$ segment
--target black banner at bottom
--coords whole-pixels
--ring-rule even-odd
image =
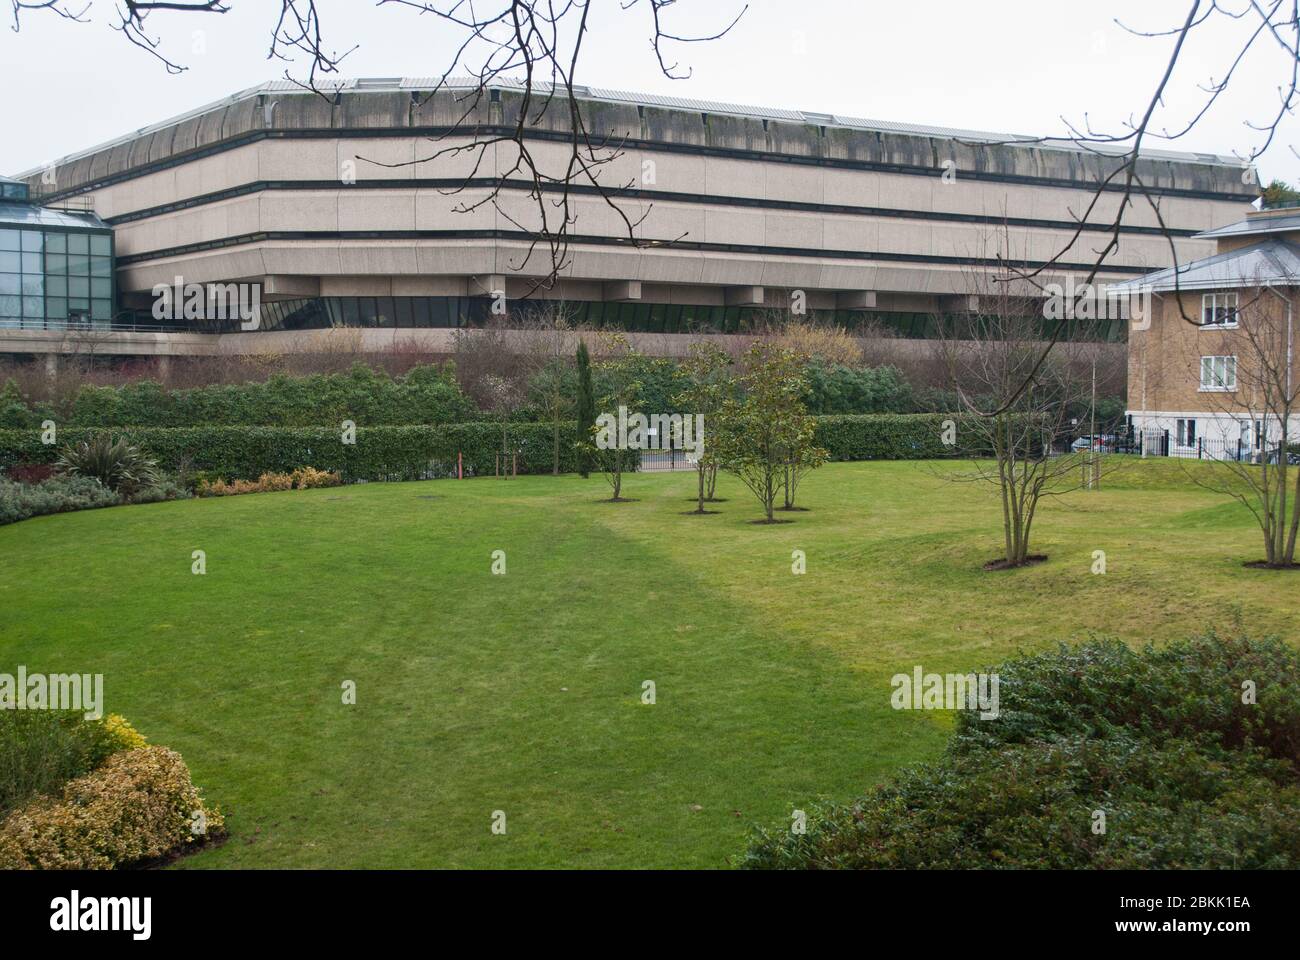
[[[325,871],[209,872],[173,870],[112,873],[0,873],[0,907],[7,949],[34,941],[127,947],[152,943],[210,947],[281,942],[335,948],[459,929],[495,946],[516,936],[531,946],[602,942],[633,947],[645,937],[687,936],[700,946],[715,938],[732,946],[750,941],[769,946],[775,938],[815,936],[850,928],[863,945],[903,939],[919,948],[971,950],[991,936],[1004,945],[1121,943],[1168,944],[1181,951],[1200,943],[1213,950],[1292,940],[1296,925],[1292,876],[1282,873],[1097,873],[965,872],[901,873],[419,872]]]

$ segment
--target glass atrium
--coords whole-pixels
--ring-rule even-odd
[[[92,212],[44,208],[31,199],[27,183],[0,177],[0,328],[63,330],[89,327],[109,329],[114,310],[112,229]]]

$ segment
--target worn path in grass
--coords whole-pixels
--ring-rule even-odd
[[[979,570],[997,552],[997,504],[982,486],[944,482],[942,464],[833,464],[806,479],[794,524],[761,527],[748,492],[724,477],[718,515],[690,517],[691,475],[632,476],[624,491],[638,502],[606,505],[603,481],[570,477],[374,485],[121,508],[42,518],[0,529],[0,670],[104,673],[107,707],[184,755],[206,795],[229,814],[231,841],[180,862],[180,867],[724,866],[741,850],[747,823],[779,824],[816,795],[846,800],[899,766],[940,752],[952,716],[889,709],[889,677],[896,672],[967,670],[1095,630],[1134,641],[1173,639],[1239,614],[1250,628],[1296,636],[1296,576],[1240,568],[1259,551],[1248,513],[1153,466],[1111,477],[1105,490],[1048,504],[1036,532],[1049,564],[1003,574]],[[206,551],[207,575],[191,574],[193,550]],[[506,576],[491,574],[493,550],[506,551]],[[792,550],[805,551],[807,574],[791,574]],[[1106,550],[1107,574],[1093,575],[1093,550]],[[341,703],[343,681],[356,682],[356,706]],[[506,813],[506,835],[489,831],[496,810]],[[642,704],[643,681],[655,682],[656,704]]]

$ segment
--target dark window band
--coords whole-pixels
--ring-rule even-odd
[[[268,241],[321,240],[409,240],[432,239],[470,240],[508,240],[532,243],[537,240],[536,235],[523,231],[487,230],[416,230],[412,231],[263,231],[193,244],[177,246],[117,257],[119,267],[193,253]],[[574,235],[569,237],[569,246],[615,246],[639,249],[651,246],[655,249],[744,254],[778,257],[820,258],[860,261],[936,264],[960,266],[1005,267],[1006,263],[995,258],[949,257],[934,255],[698,242],[694,241],[651,241],[639,244],[621,237]],[[1017,266],[1088,272],[1095,269],[1100,273],[1140,274],[1148,271],[1147,267],[1106,264],[1029,261],[1017,261]]]
[[[489,319],[492,301],[485,297],[425,297],[347,296],[302,298],[262,303],[259,332],[281,332],[334,328],[374,328],[393,329],[460,328],[483,326]],[[559,310],[575,325],[590,328],[669,334],[746,334],[762,327],[768,308],[660,303],[523,299],[515,302],[511,309],[526,315]],[[813,324],[842,327],[852,333],[865,336],[894,336],[906,339],[931,339],[940,335],[939,319],[957,315],[920,312],[877,311],[809,308],[807,320]],[[1105,342],[1123,342],[1127,332],[1124,320],[1067,322],[1061,334],[1064,340],[1084,339]],[[238,319],[186,320],[191,331],[212,334],[242,332]],[[1037,317],[1038,335],[1045,340],[1057,332],[1057,322]],[[140,323],[152,322],[145,311],[132,311]]]

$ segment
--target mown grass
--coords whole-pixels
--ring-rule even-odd
[[[791,809],[817,796],[846,800],[902,765],[940,753],[952,715],[891,710],[889,678],[896,672],[967,670],[1094,631],[1134,641],[1174,639],[1239,616],[1252,631],[1294,635],[1296,575],[1242,568],[1261,551],[1245,509],[1177,478],[1137,473],[1045,505],[1035,536],[1049,563],[1000,574],[980,569],[998,550],[998,507],[986,487],[946,482],[947,464],[870,463],[830,465],[806,479],[794,523],[763,527],[747,491],[723,477],[717,516],[690,516],[691,474],[632,476],[624,490],[635,502],[609,505],[601,478],[551,477],[374,485],[129,507],[35,519],[0,529],[0,670],[103,672],[106,710],[123,714],[152,740],[181,750],[206,797],[226,811],[232,839],[178,863],[182,867],[724,867],[740,852],[748,823],[787,823]],[[207,575],[191,574],[192,550],[206,551]],[[506,551],[507,575],[492,575],[492,551]],[[792,551],[805,551],[807,574],[791,574]],[[356,706],[342,704],[343,681],[356,682]],[[1093,575],[1094,550],[1106,551],[1106,575]],[[506,812],[506,835],[489,830],[496,810]],[[656,704],[642,704],[643,681],[655,681]]]

